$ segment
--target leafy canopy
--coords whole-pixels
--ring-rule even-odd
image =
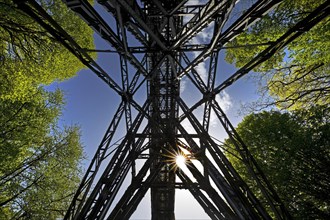
[[[330,178],[328,174],[330,173],[330,150],[329,146],[330,142],[330,115],[329,108],[322,106],[316,106],[308,110],[299,110],[288,113],[282,113],[277,111],[267,112],[263,112],[246,116],[242,122],[237,126],[237,131],[279,195],[296,219],[329,219],[330,215]],[[241,160],[233,155],[240,155],[232,148],[234,147],[230,140],[226,140],[226,144],[229,152],[227,155],[235,168],[256,194],[259,198],[261,196],[256,183],[251,180]]]
[[[63,217],[80,180],[81,171],[80,166],[83,155],[78,126],[67,127],[63,125],[57,126],[64,104],[62,91],[48,92],[43,87],[55,81],[64,80],[74,76],[83,66],[73,55],[47,33],[35,22],[16,7],[11,0],[0,0],[0,122],[0,219],[55,219]],[[92,30],[59,0],[42,0],[38,2],[83,48],[93,48]]]
[[[29,94],[35,93],[39,85],[47,85],[55,81],[59,81],[67,79],[74,76],[78,71],[84,67],[82,63],[65,48],[47,33],[35,22],[28,16],[21,11],[13,4],[11,0],[0,0],[0,58],[1,64],[0,69],[1,73],[0,78],[1,85],[0,90],[0,100],[10,99],[13,100],[23,100],[29,97]],[[43,0],[39,2],[47,11],[83,48],[93,48],[92,30],[77,16],[59,0]]]
[[[79,129],[75,126],[65,128],[64,130],[57,127],[57,121],[62,109],[63,103],[62,93],[59,91],[51,92],[47,92],[40,88],[37,93],[30,97],[28,101],[24,102],[7,100],[0,102],[0,131],[1,129],[0,141],[0,216],[4,216],[8,219],[19,217],[27,219],[55,219],[64,215],[66,209],[79,180],[80,174],[80,163],[83,153],[80,141]]]
[[[316,104],[330,104],[330,75],[329,71],[330,55],[330,29],[329,16],[317,25],[290,44],[286,48],[279,51],[267,61],[255,68],[254,71],[260,72],[256,75],[266,80],[266,86],[260,90],[267,90],[275,101],[262,103],[267,106],[275,103],[278,107],[292,110],[301,108],[310,107]],[[310,14],[313,10],[326,1],[294,0],[285,0],[273,11],[260,20],[254,25],[248,29],[246,33],[242,34],[232,41],[230,46],[269,43],[275,41],[291,27],[299,21]],[[266,48],[267,44],[263,46],[247,47],[243,47],[227,50],[226,55],[226,61],[233,63],[240,68],[256,55]]]

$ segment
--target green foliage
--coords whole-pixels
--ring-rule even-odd
[[[57,80],[65,80],[75,75],[84,66],[70,52],[48,34],[35,22],[16,7],[11,0],[0,0],[0,56],[1,64],[0,69],[1,73],[0,78],[1,83],[0,92],[0,100],[8,99],[15,100],[19,99],[24,100],[30,96],[27,94],[35,93],[37,86],[41,84],[46,85]],[[59,0],[51,1],[39,1],[47,11],[83,48],[93,48],[92,30],[77,16]]]
[[[12,101],[7,100],[0,103],[0,110],[1,114],[0,121],[1,130],[0,143],[0,216],[6,216],[4,219],[16,218],[20,216],[25,219],[55,219],[64,215],[66,209],[79,180],[80,173],[79,164],[82,158],[82,148],[80,142],[79,129],[76,127],[71,127],[65,128],[63,132],[56,127],[57,119],[60,114],[63,103],[61,91],[57,91],[53,93],[43,91],[39,89],[37,94],[30,98],[28,102]]]
[[[42,87],[53,82],[67,79],[75,75],[84,66],[74,56],[48,34],[35,22],[16,7],[11,0],[0,0],[0,122],[0,219],[56,219],[63,216],[70,202],[80,180],[80,164],[83,154],[80,142],[79,129],[75,126],[60,128],[57,125],[64,104],[62,92],[58,90],[54,92],[47,92]],[[83,48],[93,48],[92,30],[59,0],[42,0],[38,2]]]
[[[60,91],[57,91],[53,93],[48,93],[38,88],[38,92],[28,99],[31,101],[25,102],[17,101],[13,102],[7,100],[0,102],[1,116],[0,118],[1,136],[0,161],[2,161],[0,169],[0,173],[4,173],[6,170],[10,170],[18,164],[22,162],[22,158],[21,154],[26,154],[24,147],[34,145],[42,145],[45,137],[50,131],[50,126],[54,126],[56,121],[55,120],[60,114],[62,102],[62,95]],[[6,164],[6,160],[11,162]],[[18,160],[15,162],[12,160]]]
[[[319,104],[330,103],[330,73],[329,75],[330,49],[330,27],[329,18],[325,18],[324,20],[290,44],[284,49],[278,52],[268,60],[254,69],[260,76],[265,77],[268,82],[265,89],[269,91],[271,96],[275,99],[275,103],[279,107],[293,110],[299,108],[311,107],[314,103]],[[234,39],[230,46],[257,44],[272,42],[277,39],[296,23],[304,18],[324,1],[292,0],[285,0],[276,9],[259,21],[253,26],[249,28],[247,32]],[[226,54],[226,60],[231,63],[235,63],[236,67],[241,67],[268,46],[264,46],[244,47],[228,50]],[[317,77],[320,73],[323,77]]]
[[[82,149],[79,140],[79,133],[76,127],[66,129],[62,134],[59,134],[43,146],[43,152],[39,153],[45,155],[37,164],[30,168],[34,171],[32,177],[30,172],[29,175],[29,179],[25,178],[24,181],[31,181],[30,179],[38,179],[37,184],[27,190],[17,202],[22,208],[21,213],[27,217],[27,219],[55,219],[59,217],[63,217],[76,190],[80,181],[80,171],[77,167],[82,155]]]
[[[268,83],[269,92],[271,96],[275,98],[278,106],[282,108],[292,109],[296,109],[309,108],[315,105],[330,104],[330,81],[329,66],[321,65],[316,65],[307,67],[303,66],[298,66],[287,68],[283,68],[282,71],[278,71]],[[289,73],[286,71],[292,71]]]
[[[329,219],[330,215],[330,178],[328,174],[330,173],[330,150],[329,146],[330,142],[330,109],[323,106],[317,106],[310,109],[310,111],[304,110],[294,111],[291,113],[281,113],[276,111],[270,112],[263,112],[246,116],[242,122],[237,126],[237,131],[244,141],[277,192],[286,205],[293,216],[297,219]],[[249,176],[241,160],[232,155],[239,155],[236,151],[232,149],[233,146],[230,140],[226,140],[227,147],[232,154],[227,154],[231,162],[255,193],[260,197],[260,193],[256,185]]]

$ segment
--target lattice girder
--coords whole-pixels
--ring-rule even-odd
[[[329,1],[325,2],[281,36],[275,42],[264,42],[268,47],[258,55],[220,84],[216,86],[217,64],[220,50],[228,43],[276,6],[282,0],[259,0],[231,24],[224,28],[236,2],[231,0],[223,1],[212,0],[196,5],[188,5],[187,1],[173,0],[162,1],[156,0],[137,1],[133,0],[97,0],[114,17],[115,27],[111,26],[86,0],[64,0],[65,4],[81,17],[89,26],[115,50],[119,57],[120,69],[120,84],[95,61],[88,54],[88,50],[83,48],[34,0],[14,0],[20,8],[34,19],[107,84],[122,100],[94,156],[66,214],[65,219],[129,219],[146,193],[150,190],[152,219],[175,219],[175,189],[180,188],[188,189],[207,214],[213,219],[270,219],[274,216],[278,219],[287,219],[291,218],[281,201],[216,100],[215,96],[305,32],[314,26],[329,14]],[[237,149],[243,162],[257,183],[264,197],[267,201],[267,205],[260,202],[237,173],[220,148],[208,133],[211,111],[213,111]],[[188,78],[202,97],[191,107],[180,97],[180,83],[183,78]],[[198,169],[190,160],[187,167],[193,177],[186,174],[184,170],[173,165],[173,154],[182,153],[182,148],[189,152],[191,158],[203,164],[203,170]],[[213,25],[212,37],[207,44],[193,44],[191,40],[206,28]],[[115,150],[111,148],[123,115],[125,115],[125,137],[119,141]],[[209,64],[206,79],[201,76],[197,66],[209,58]],[[135,95],[144,89],[147,97],[143,102],[136,100]],[[182,123],[185,119],[189,121],[196,133],[189,133]],[[198,119],[194,113],[204,103],[202,120]],[[136,166],[138,160],[143,160],[143,166],[137,170]],[[123,183],[128,179],[131,184],[123,190]],[[191,52],[200,52],[195,56],[191,56]],[[100,164],[107,161],[103,168]],[[96,178],[97,172],[101,176]],[[131,44],[132,37],[135,43]]]

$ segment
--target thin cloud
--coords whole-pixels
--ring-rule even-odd
[[[184,79],[180,81],[180,93],[181,93],[186,89],[186,85],[187,83],[186,79]]]
[[[195,134],[196,132],[192,125],[191,124],[188,119],[186,119],[182,121],[181,124],[189,134]]]
[[[228,111],[233,105],[231,98],[227,92],[223,91],[223,92],[217,95],[216,95],[215,99],[216,101],[224,112],[227,113]],[[210,120],[210,126],[215,127],[219,124],[219,121],[217,116],[214,111],[211,111]]]
[[[189,41],[190,44],[205,44],[209,43],[212,38],[214,25],[212,22],[208,27],[204,29]],[[215,99],[225,113],[233,106],[231,98],[227,92],[223,91],[223,92],[217,95],[216,95]],[[206,65],[206,61],[200,63],[196,66],[194,68],[200,76],[202,80],[206,83],[207,82],[208,72]],[[219,121],[214,111],[211,111],[210,120],[210,126],[215,127],[219,124]],[[180,89],[182,93],[187,87],[186,84],[187,82],[185,77],[181,81],[181,87]],[[192,4],[199,4],[203,1],[193,0],[191,0],[186,3],[187,5]],[[193,53],[193,59],[195,59],[200,53],[201,52],[195,51]],[[182,124],[189,129],[193,129],[190,124],[184,123],[186,124]],[[191,17],[192,16],[188,16],[184,18],[184,22],[188,22]]]
[[[204,29],[193,38],[190,41],[190,43],[198,45],[200,44],[204,44],[209,43],[212,37],[212,32],[213,34],[212,28],[213,30],[213,24],[210,25],[210,26]],[[207,71],[205,62],[200,62],[195,68],[195,69],[198,73],[202,79],[206,84],[207,81],[208,71]],[[194,54],[194,58],[196,58],[202,52],[196,51],[194,51],[193,54]],[[206,61],[208,58],[205,60]]]
[[[199,33],[190,40],[189,43],[192,44],[198,45],[199,44],[208,43],[212,37],[212,35],[213,23]],[[200,63],[196,66],[194,68],[198,73],[204,82],[206,82],[208,74],[207,71],[206,67],[205,62],[201,62],[203,63]],[[184,5],[197,5],[202,3],[206,1],[198,0],[190,0]],[[180,91],[182,92],[185,90],[186,86],[186,80],[188,80],[184,77],[181,81],[181,86]],[[190,22],[188,21],[193,17],[192,15],[188,15],[183,17],[184,23]],[[200,53],[201,52],[195,51],[193,53],[193,59],[195,59]]]
[[[216,100],[219,104],[222,109],[226,113],[230,108],[231,106],[232,108],[232,102],[231,98],[227,92],[223,91],[223,92],[217,95],[216,96]]]

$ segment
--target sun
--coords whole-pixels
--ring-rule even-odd
[[[175,173],[178,168],[182,169],[185,169],[187,166],[187,162],[189,159],[188,155],[185,154],[181,149],[177,151],[172,151],[165,149],[164,152],[163,157],[164,155],[165,159],[164,161],[169,164],[170,164],[172,171],[173,169]]]
[[[178,154],[180,155],[176,155],[175,162],[177,166],[181,168],[186,166],[186,157],[184,155]]]

